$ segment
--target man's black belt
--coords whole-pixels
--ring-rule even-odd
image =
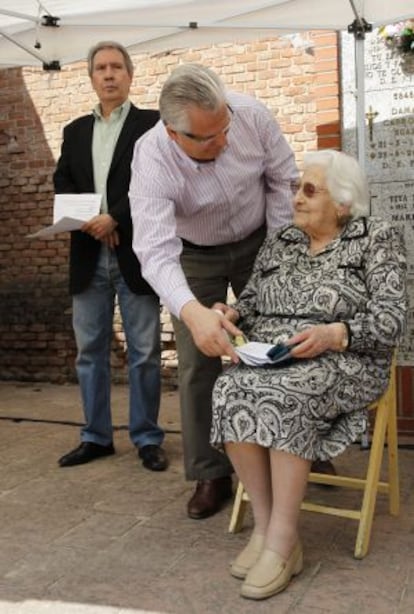
[[[187,240],[182,238],[181,240],[184,247],[200,250],[207,250],[212,249],[219,246],[213,245],[201,245],[195,244]]]
[[[217,248],[225,247],[229,245],[233,245],[249,239],[253,237],[260,232],[264,231],[266,226],[264,223],[263,225],[258,228],[245,238],[238,241],[223,244],[211,245],[203,245],[195,244],[181,237],[182,245],[185,247],[197,250],[209,250]]]

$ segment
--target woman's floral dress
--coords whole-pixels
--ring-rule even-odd
[[[274,343],[285,340],[296,332],[315,324],[345,321],[350,329],[350,344],[345,352],[329,351],[313,359],[300,359],[286,366],[251,367],[241,363],[229,368],[217,379],[213,393],[213,411],[211,443],[220,448],[224,442],[249,442],[289,452],[309,460],[326,460],[339,454],[365,430],[367,406],[379,397],[386,388],[393,351],[404,329],[406,306],[405,274],[406,270],[405,252],[400,232],[381,219],[361,217],[352,219],[337,238],[316,255],[309,254],[309,237],[296,226],[289,226],[275,233],[266,240],[257,258],[253,273],[236,306],[241,316],[238,325],[250,340]]]

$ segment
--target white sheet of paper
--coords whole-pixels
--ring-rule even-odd
[[[60,232],[66,232],[80,229],[85,222],[85,220],[81,220],[73,218],[67,217],[62,217],[59,221],[52,225],[44,228],[35,233],[27,235],[28,238],[36,238],[49,237],[54,235]]]
[[[80,194],[56,194],[54,199],[53,220],[53,224],[54,224],[64,217],[68,217],[79,220],[87,221],[99,213],[102,197],[100,194],[90,193],[84,193]]]
[[[282,364],[287,361],[291,361],[292,359],[289,348],[283,344],[272,345],[272,344],[257,342],[250,342],[235,348],[235,351],[244,363],[251,366],[275,365]],[[271,357],[268,356],[268,352],[272,349],[278,352]]]
[[[267,355],[267,353],[273,346],[272,344],[257,342],[250,342],[238,347],[234,347],[235,351],[244,363],[251,366],[260,366],[266,364],[271,364],[271,361]]]
[[[82,194],[56,194],[54,199],[53,220],[53,224],[42,229],[35,233],[27,235],[28,238],[38,238],[52,236],[60,232],[66,232],[80,229],[84,223],[99,213],[102,197],[100,194],[90,193]]]

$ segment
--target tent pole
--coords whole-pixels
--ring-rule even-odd
[[[356,86],[356,127],[357,149],[357,155],[360,166],[363,172],[365,172],[366,162],[366,140],[365,111],[365,77],[364,54],[364,40],[355,36],[355,64]]]
[[[356,127],[357,149],[357,155],[359,163],[365,173],[366,161],[366,145],[365,106],[365,78],[364,55],[364,48],[365,34],[372,31],[372,24],[370,24],[362,17],[358,14],[353,0],[349,0],[356,19],[348,26],[348,32],[354,34],[355,48],[355,65],[356,87]]]

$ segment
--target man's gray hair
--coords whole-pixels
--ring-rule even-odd
[[[88,73],[90,78],[92,76],[93,68],[93,63],[95,55],[100,51],[106,49],[114,49],[119,51],[123,56],[126,68],[129,75],[131,78],[133,76],[134,68],[132,61],[128,52],[124,46],[117,42],[113,41],[100,41],[89,50],[87,59],[88,67]]]
[[[369,198],[367,182],[363,172],[355,158],[342,152],[334,150],[321,150],[314,152],[310,152],[304,155],[304,169],[310,166],[320,166],[325,169],[327,187],[332,197],[335,202],[349,207],[350,217],[357,217],[369,214]]]
[[[193,106],[213,112],[218,111],[226,102],[226,94],[224,85],[218,76],[210,69],[198,64],[184,64],[177,67],[167,79],[160,94],[159,107],[161,118],[165,124],[179,131],[186,131],[190,130],[187,113],[188,107]]]

